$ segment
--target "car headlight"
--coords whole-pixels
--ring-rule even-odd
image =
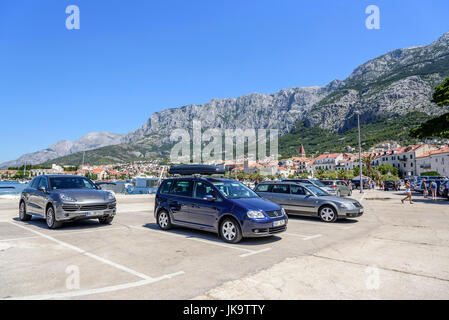
[[[65,194],[61,194],[60,197],[62,201],[67,202],[76,202],[76,199],[73,198]]]
[[[108,192],[107,196],[107,200],[111,201],[115,201],[116,199],[113,193],[109,192]]]
[[[285,208],[281,208],[281,211],[284,216],[286,215],[286,213],[284,209]]]
[[[351,203],[341,203],[338,205],[342,208],[350,209],[354,209],[356,207]]]
[[[251,210],[247,212],[247,216],[250,218],[256,219],[263,218],[265,217],[262,211],[258,210]]]

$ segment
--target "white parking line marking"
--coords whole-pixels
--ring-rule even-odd
[[[136,271],[119,264],[113,262],[98,256],[90,253],[82,249],[64,242],[52,237],[32,229],[13,222],[9,222],[11,224],[29,231],[38,235],[42,237],[57,243],[67,248],[71,249],[91,258],[114,267],[121,270],[129,273],[141,278],[145,280],[151,280],[152,278],[144,274],[140,273]]]
[[[322,236],[321,234],[309,235],[296,234],[290,233],[283,233],[290,236],[295,236],[300,237],[305,241],[317,238]]]
[[[155,278],[117,285],[99,288],[94,289],[82,290],[71,291],[62,293],[49,294],[29,296],[8,298],[4,300],[42,300],[55,299],[68,298],[88,295],[105,293],[110,292],[137,287],[157,282],[162,280],[169,279],[176,276],[184,274],[184,271],[180,271],[175,273],[163,275],[163,276]]]
[[[240,255],[239,257],[243,257],[241,258],[253,255],[264,252],[271,250],[271,248],[264,248],[266,249],[257,250],[259,251],[254,251]]]
[[[318,227],[328,228],[344,230],[350,229],[354,226],[342,226],[342,224],[329,224],[322,222],[314,222],[310,221],[298,220],[289,219],[289,224],[299,224],[312,225]]]
[[[129,227],[144,230],[149,230],[158,233],[171,236],[178,237],[203,243],[227,248],[247,252],[247,254],[243,254],[239,257],[244,257],[256,254],[270,250],[271,250],[271,248],[267,248],[259,250],[254,250],[233,246],[222,243],[218,243],[210,240],[201,239],[196,237],[192,237],[174,233],[163,231],[156,230],[149,228],[148,228],[141,226],[131,226]]]
[[[16,241],[30,239],[40,238],[40,236],[31,236],[27,237],[16,238],[8,239],[4,239],[0,240],[0,242]]]

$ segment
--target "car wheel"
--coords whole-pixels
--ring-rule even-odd
[[[169,214],[167,211],[163,210],[162,210],[158,213],[157,218],[157,223],[159,227],[163,230],[167,230],[171,229],[172,226]]]
[[[55,213],[53,208],[54,207],[50,206],[47,208],[46,215],[46,223],[48,227],[48,228],[53,229],[57,228],[61,226],[61,223],[55,220]]]
[[[319,216],[322,221],[327,223],[334,222],[336,221],[338,216],[336,210],[330,206],[324,206],[320,208],[319,212]]]
[[[100,224],[111,224],[114,218],[115,217],[110,216],[112,217],[102,217],[98,219]]]
[[[242,238],[242,233],[239,225],[234,218],[225,218],[220,225],[220,230],[219,228],[220,236],[225,242],[230,243],[238,243]]]
[[[22,221],[28,221],[30,220],[32,216],[26,213],[26,206],[24,201],[21,201],[19,205],[19,219]]]

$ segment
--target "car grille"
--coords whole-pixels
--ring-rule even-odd
[[[269,233],[272,234],[282,232],[286,230],[286,225],[282,226],[269,228]]]
[[[106,210],[108,206],[106,205],[108,204],[101,204],[97,205],[84,205],[80,207],[80,211],[93,211],[102,210]]]
[[[62,207],[64,211],[72,212],[77,211],[79,210],[79,206],[75,205],[71,205],[68,204],[64,205]]]
[[[279,217],[283,216],[282,211],[280,210],[274,210],[272,211],[265,211],[265,213],[266,213],[268,217]]]

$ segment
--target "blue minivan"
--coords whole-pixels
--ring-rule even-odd
[[[219,234],[224,241],[230,243],[237,243],[244,237],[257,237],[270,236],[285,231],[287,227],[288,219],[284,211],[279,205],[261,198],[254,192],[243,184],[235,180],[210,177],[194,176],[192,177],[185,177],[169,178],[163,181],[158,189],[155,199],[154,213],[157,223],[162,230],[168,230],[174,225],[209,231]]]

